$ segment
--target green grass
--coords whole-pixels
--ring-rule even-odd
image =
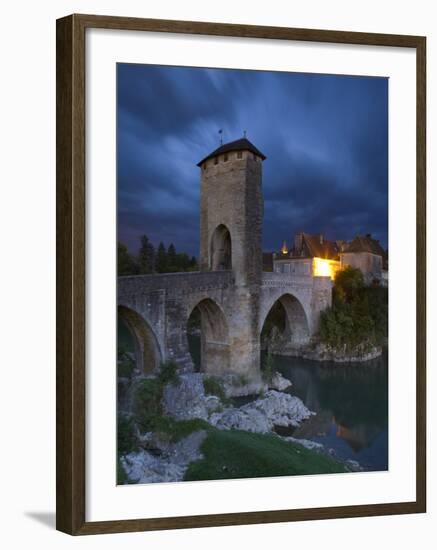
[[[257,434],[237,430],[223,431],[211,428],[201,448],[204,458],[191,464],[185,475],[185,480],[200,480],[227,479],[299,475],[330,473],[341,473],[347,471],[345,467],[328,456],[307,449],[300,445],[282,440],[278,436],[267,434]]]
[[[193,432],[204,429],[207,430],[211,428],[210,424],[206,421],[202,419],[176,420],[169,417],[162,416],[157,418],[156,416],[153,429],[163,438],[168,438],[166,439],[172,442],[176,442],[188,436]]]

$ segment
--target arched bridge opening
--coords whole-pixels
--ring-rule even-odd
[[[150,373],[158,370],[162,358],[158,342],[152,329],[148,322],[137,312],[125,306],[118,306],[118,345],[119,349],[125,349],[134,354],[136,369],[143,373]]]
[[[195,368],[195,370],[212,374],[223,374],[228,371],[230,358],[229,329],[225,315],[216,302],[208,298],[200,301],[192,310],[187,323],[187,331],[190,351]]]
[[[308,343],[310,336],[308,321],[304,308],[298,299],[291,294],[286,293],[275,300],[268,311],[262,325],[260,337],[261,350],[277,354],[286,353],[303,346]]]

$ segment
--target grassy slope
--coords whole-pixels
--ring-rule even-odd
[[[237,430],[225,431],[210,429],[201,449],[203,454],[204,458],[191,464],[188,468],[184,480],[232,479],[239,478],[266,477],[288,475],[297,475],[346,472],[344,466],[329,457],[304,448],[300,445],[284,441],[273,435],[251,433]]]

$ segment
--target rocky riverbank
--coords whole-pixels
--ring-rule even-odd
[[[381,356],[383,352],[383,348],[379,346],[358,346],[352,349],[343,348],[343,349],[334,348],[328,345],[318,342],[314,342],[309,345],[299,348],[289,348],[285,347],[277,350],[273,350],[272,353],[284,356],[297,357],[323,362],[348,363],[361,363],[372,360]]]
[[[345,349],[340,350],[324,344],[318,344],[313,349],[309,348],[302,353],[301,358],[319,361],[329,361],[337,363],[359,363],[372,360],[382,355],[382,347],[361,347],[359,346],[351,350]]]
[[[319,465],[320,457],[316,458],[315,470],[305,471],[305,466],[301,465],[303,473],[318,473],[317,468],[328,468],[328,471],[353,471],[353,467],[336,462],[320,444],[277,435],[275,429],[296,427],[316,413],[309,410],[299,398],[288,393],[268,388],[256,399],[240,407],[232,406],[226,395],[226,389],[232,382],[228,379],[223,385],[223,394],[219,395],[208,394],[204,389],[212,386],[206,382],[209,377],[199,373],[179,375],[177,380],[164,385],[161,400],[162,413],[167,422],[161,422],[158,429],[143,432],[136,426],[134,451],[121,453],[119,463],[122,469],[122,476],[124,483],[146,483],[180,481],[185,479],[190,465],[208,462],[203,451],[209,440],[213,441],[221,438],[220,433],[241,434],[237,444],[247,439],[260,453],[267,452],[294,452],[298,460],[301,460],[299,448],[303,448],[311,455],[306,459],[310,465],[313,454],[326,456],[327,463],[323,466]],[[273,385],[289,388],[292,383],[280,376],[275,376]],[[278,444],[278,450],[271,450]],[[284,442],[289,443],[283,449]],[[223,439],[226,446],[227,439]]]

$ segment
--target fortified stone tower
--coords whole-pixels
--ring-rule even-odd
[[[262,183],[262,161],[266,158],[248,139],[244,138],[223,145],[214,151],[197,164],[201,169],[200,232],[200,270],[205,271],[233,270],[236,286],[249,286],[260,283],[262,268],[262,232],[263,210]]]
[[[262,162],[266,158],[248,139],[244,138],[222,145],[197,164],[201,170],[200,228],[200,271],[232,271],[234,280],[234,293],[229,299],[232,303],[228,305],[229,344],[217,346],[216,342],[202,342],[202,349],[215,354],[218,363],[229,365],[226,371],[242,374],[253,380],[259,377],[259,349],[258,316],[262,275],[262,234],[263,212],[262,177]]]

